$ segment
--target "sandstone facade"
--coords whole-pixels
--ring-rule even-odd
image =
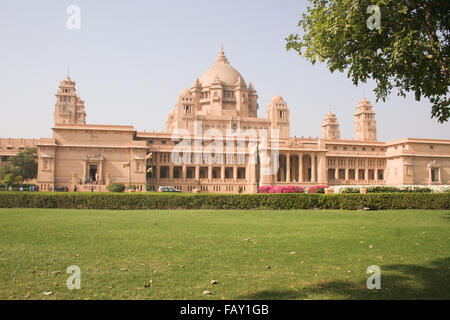
[[[421,185],[450,184],[450,140],[405,138],[386,142],[377,141],[377,130],[375,112],[370,102],[363,98],[355,107],[355,140],[341,140],[337,116],[330,112],[323,118],[321,138],[291,137],[290,132],[290,116],[287,104],[280,95],[273,97],[267,109],[265,118],[258,118],[258,95],[252,83],[247,84],[242,76],[229,62],[222,48],[215,62],[189,89],[182,90],[173,109],[169,112],[165,132],[138,132],[131,126],[86,124],[86,114],[83,101],[77,96],[75,83],[68,77],[61,82],[56,97],[54,117],[53,137],[35,140],[15,139],[0,139],[0,155],[3,161],[23,147],[35,145],[39,148],[39,169],[37,181],[42,191],[65,185],[71,190],[76,185],[78,190],[90,190],[92,185],[96,191],[105,191],[108,184],[113,183],[133,184],[144,191],[146,183],[156,189],[160,186],[174,186],[187,193],[199,188],[202,192],[227,193],[255,193],[258,185]],[[275,172],[269,170],[274,164],[279,168]],[[145,159],[151,151],[153,159]],[[127,162],[131,163],[129,168],[122,165]],[[146,172],[152,166],[153,172]]]

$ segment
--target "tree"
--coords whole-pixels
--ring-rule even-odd
[[[37,160],[37,147],[30,147],[32,148],[27,148],[20,152],[15,156],[10,159],[11,166],[18,168],[19,175],[25,180],[36,178],[37,174],[38,167]]]
[[[16,155],[12,157],[9,161],[0,171],[0,178],[6,185],[5,179],[7,175],[11,175],[13,177],[20,177],[19,182],[26,180],[35,178],[37,175],[37,171],[38,167],[37,162],[37,147],[30,147],[32,148],[27,148],[21,151]]]
[[[291,34],[287,39],[286,50],[294,50],[314,64],[318,61],[326,63],[330,71],[347,71],[347,77],[351,78],[354,85],[365,82],[370,78],[376,81],[375,93],[377,100],[385,101],[393,88],[397,88],[400,96],[405,97],[407,92],[413,92],[417,101],[424,97],[429,99],[432,104],[431,117],[442,123],[447,121],[450,115],[449,84],[449,61],[450,51],[449,20],[450,1],[446,0],[310,0],[310,5],[298,24],[303,34]]]
[[[2,178],[3,184],[7,186],[17,185],[23,181],[22,177],[19,175],[15,175],[12,173],[6,173]]]

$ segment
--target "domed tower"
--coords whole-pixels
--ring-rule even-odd
[[[208,115],[227,116],[254,117],[257,103],[255,105],[255,96],[251,99],[253,110],[249,111],[249,89],[246,85],[244,78],[235,68],[231,66],[221,45],[219,54],[214,64],[199,78],[200,90],[196,83],[196,95],[200,95],[200,104],[198,108],[200,114]]]
[[[370,102],[364,98],[357,105],[356,113],[354,114],[355,118],[355,140],[362,141],[377,141],[376,134],[376,126],[375,113]]]
[[[60,82],[59,88],[56,94],[56,101],[54,115],[54,125],[63,124],[86,124],[86,116],[84,104],[84,101],[79,98],[76,93],[75,82],[72,81],[68,75],[65,79]]]
[[[283,100],[281,96],[275,95],[272,99],[270,103],[266,112],[266,118],[270,120],[272,129],[279,129],[279,137],[281,138],[290,136],[290,119],[289,110],[287,107],[287,103]]]
[[[339,123],[338,123],[336,115],[330,111],[325,115],[322,126],[322,139],[329,140],[340,140],[340,134]]]

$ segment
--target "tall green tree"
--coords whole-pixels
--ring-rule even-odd
[[[9,161],[0,171],[0,179],[4,180],[7,175],[9,180],[15,177],[20,177],[20,181],[36,178],[37,174],[38,167],[37,160],[37,147],[31,147],[18,152],[18,154],[12,157]]]
[[[347,73],[347,77],[351,78],[354,84],[364,83],[369,79],[374,79],[376,83],[375,93],[378,100],[384,101],[394,87],[402,97],[408,92],[413,92],[417,101],[425,97],[431,101],[431,117],[442,123],[447,121],[450,115],[449,84],[449,59],[450,0],[309,0],[310,4],[298,24],[302,32],[293,34],[286,38],[288,50],[294,50],[314,64],[318,61],[326,63],[331,72],[338,71]]]
[[[21,176],[20,175],[16,175],[12,173],[6,173],[2,178],[2,183],[7,186],[11,186],[16,185],[22,182],[23,180]]]

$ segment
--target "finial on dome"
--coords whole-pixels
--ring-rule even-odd
[[[226,64],[229,64],[229,62],[226,57],[224,53],[223,46],[222,44],[220,47],[220,50],[218,58],[217,56],[216,63]]]

